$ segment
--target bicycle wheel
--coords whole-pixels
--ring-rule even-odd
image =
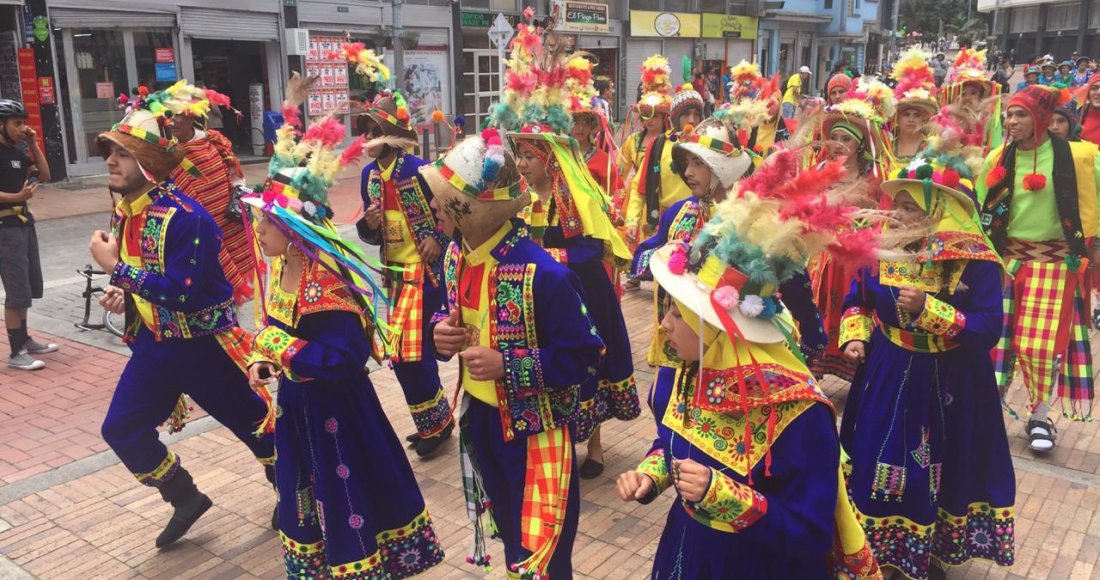
[[[120,324],[121,320],[115,320],[122,315],[116,315],[110,311],[104,310],[103,313],[103,324],[104,328],[117,337],[122,338],[124,334],[123,328],[125,323]]]

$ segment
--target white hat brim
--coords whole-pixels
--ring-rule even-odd
[[[677,142],[674,146],[674,150],[678,148],[697,156],[705,163],[718,178],[724,187],[728,188],[733,186],[736,181],[742,177],[752,164],[750,155],[743,151],[735,156],[728,156],[698,143],[684,142]]]
[[[722,333],[726,331],[711,302],[707,289],[698,279],[694,273],[687,272],[682,275],[674,275],[668,268],[668,259],[676,244],[671,244],[658,249],[651,258],[650,269],[656,282],[675,299]],[[746,340],[753,343],[766,344],[784,343],[787,335],[779,328],[781,324],[788,328],[788,334],[792,333],[793,325],[785,311],[771,319],[751,318],[736,310],[730,313],[732,319]]]

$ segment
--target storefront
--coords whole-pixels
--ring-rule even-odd
[[[0,0],[0,98],[4,99],[21,100],[20,81],[17,50],[22,46],[20,41],[22,30],[22,0]]]
[[[630,37],[627,44],[627,88],[635,102],[640,84],[640,66],[645,59],[658,52],[668,58],[672,71],[672,80],[675,85],[690,82],[692,73],[697,71],[712,72],[719,76],[731,66],[743,60],[753,61],[759,24],[757,18],[709,13],[674,13],[630,10]],[[685,58],[691,59],[691,70],[684,71]]]
[[[456,80],[456,98],[460,100],[459,108],[466,120],[467,131],[472,132],[481,127],[488,115],[491,105],[500,99],[501,62],[497,48],[493,47],[488,38],[488,30],[492,25],[495,13],[467,11],[461,12],[462,58],[462,77]],[[513,28],[520,16],[516,13],[503,12]]]
[[[262,127],[252,127],[250,109],[253,105],[278,110],[286,73],[282,65],[278,4],[261,0],[245,0],[232,3],[232,9],[222,9],[217,0],[186,0],[178,5],[157,5],[137,0],[113,0],[109,6],[95,7],[81,0],[51,0],[48,18],[56,46],[61,102],[65,117],[65,150],[70,176],[101,174],[104,168],[95,145],[95,137],[118,122],[124,114],[117,104],[118,95],[131,93],[134,87],[145,86],[153,90],[166,87],[183,78],[229,95],[233,107],[245,113],[240,116],[224,112],[222,129],[242,154],[252,154],[257,141],[262,144]],[[249,98],[257,84],[262,92],[262,100]]]

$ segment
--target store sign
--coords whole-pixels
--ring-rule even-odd
[[[463,27],[482,28],[492,28],[494,20],[494,15],[490,13],[478,12],[473,12],[463,11],[461,14]],[[514,27],[516,23],[516,17],[512,15],[504,15],[510,26]]]
[[[44,146],[42,121],[40,105],[40,99],[34,54],[34,50],[25,48],[17,50],[20,83],[22,94],[23,104],[28,116],[26,124],[36,131],[40,141],[39,146]]]
[[[609,34],[609,10],[606,4],[565,0],[554,0],[552,8],[555,24],[555,30],[567,32],[591,32]]]
[[[347,61],[339,55],[345,41],[344,37],[335,35],[320,35],[310,34],[309,48],[305,63],[307,75],[315,80],[310,88],[307,103],[307,114],[311,116],[320,116],[332,113],[339,114],[348,114],[350,105],[349,78],[349,67]]]
[[[673,37],[688,38],[699,38],[701,34],[701,15],[696,13],[662,12],[630,10],[630,18],[631,36],[638,37],[654,37],[669,38]]]
[[[56,104],[56,96],[53,79],[52,77],[38,77],[38,84],[40,103],[45,104],[52,105]]]
[[[155,80],[158,82],[173,82],[179,79],[176,65],[174,62],[168,63],[163,63],[159,62],[155,64]]]
[[[702,14],[702,38],[732,38],[750,40],[758,39],[758,19],[754,17],[739,16],[706,13]]]
[[[98,82],[95,84],[96,90],[96,98],[99,99],[109,100],[114,98],[114,83],[109,81],[107,82]]]
[[[175,63],[175,53],[173,48],[155,48],[155,63]]]

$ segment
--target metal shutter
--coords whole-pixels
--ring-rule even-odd
[[[679,86],[687,82],[691,82],[691,78],[685,80],[683,77],[683,56],[692,59],[694,65],[695,58],[694,51],[694,41],[691,39],[664,39],[662,54],[668,59],[671,69],[671,73],[670,80],[673,86]]]
[[[644,59],[661,52],[661,39],[651,39],[641,40],[632,38],[627,40],[625,71],[625,86],[618,88],[618,92],[625,96],[625,104],[631,105],[637,102],[639,96],[636,91],[638,85],[641,80],[641,73],[640,68]]]
[[[98,29],[107,28],[174,28],[176,24],[176,17],[174,12],[133,12],[117,10],[99,10],[72,8],[51,8],[48,13],[53,26],[60,28],[94,28]]]
[[[274,13],[266,13],[181,7],[181,27],[186,37],[208,39],[226,39],[250,41],[280,41],[278,15]]]
[[[449,30],[441,28],[409,28],[410,32],[415,32],[418,36],[418,45],[435,47],[444,46],[449,46]]]
[[[324,30],[333,30],[366,33],[376,33],[382,24],[382,11],[379,5],[354,4],[344,1],[312,0],[300,0],[298,8],[298,14],[300,27],[309,29]],[[338,8],[346,9],[346,12],[340,12]]]

